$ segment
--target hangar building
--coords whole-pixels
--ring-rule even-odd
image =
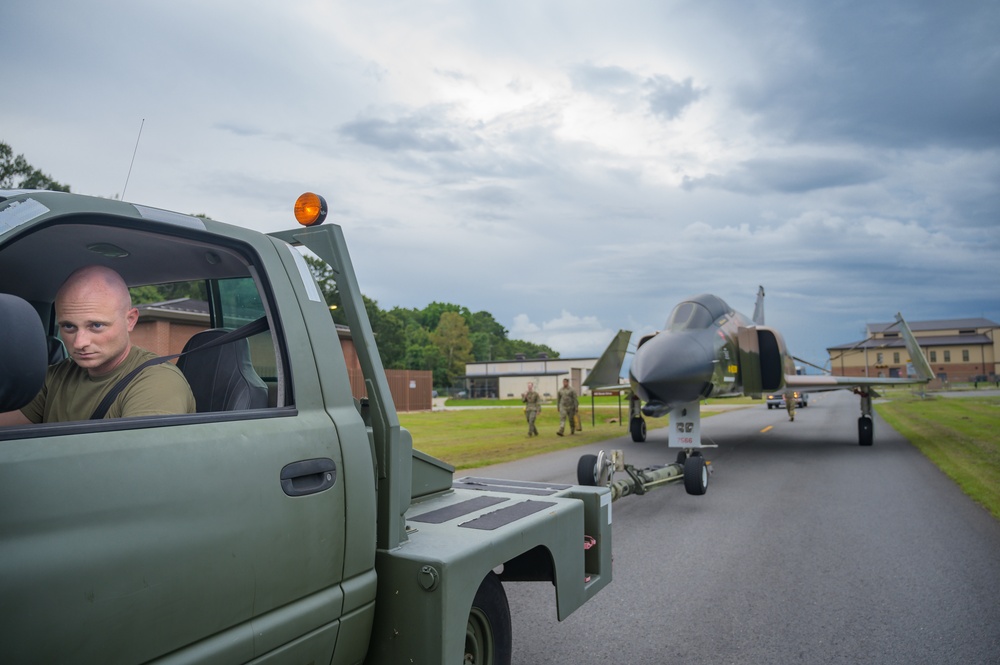
[[[535,358],[528,358],[522,353],[512,360],[486,361],[467,363],[464,380],[467,394],[471,398],[507,398],[518,397],[527,390],[527,384],[531,381],[543,399],[554,399],[564,378],[569,379],[572,388],[581,396],[582,383],[597,362],[598,358],[549,358],[547,354],[540,354]]]
[[[985,318],[968,318],[907,322],[937,378],[943,383],[997,381],[1000,373],[1000,340],[997,335],[1000,324]],[[831,370],[834,375],[903,378],[913,375],[913,369],[900,332],[895,323],[874,323],[867,325],[867,341],[844,344],[828,348]]]

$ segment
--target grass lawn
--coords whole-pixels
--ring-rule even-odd
[[[878,413],[954,481],[971,497],[1000,519],[1000,406],[1000,397],[973,397],[947,398],[932,396],[925,399],[899,391],[885,394],[891,400],[875,405]]]
[[[596,407],[595,426],[591,424],[591,409],[589,404],[580,408],[582,431],[572,436],[557,437],[559,422],[558,410],[553,405],[544,405],[536,421],[539,436],[529,438],[523,408],[489,408],[399,414],[401,424],[412,433],[415,448],[445,461],[459,469],[472,468],[519,459],[533,455],[577,446],[627,435],[627,406],[623,406],[624,425],[617,423],[618,409],[616,404]],[[647,419],[647,428],[652,429],[667,425],[667,418]],[[498,401],[492,400],[490,405],[496,405]]]

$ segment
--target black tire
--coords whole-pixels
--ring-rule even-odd
[[[866,416],[861,416],[858,420],[858,424],[859,446],[871,446],[873,443],[873,423],[871,418]]]
[[[475,595],[468,619],[463,663],[475,665],[510,665],[512,654],[512,632],[509,606],[504,589],[497,575],[491,571],[483,580]]]
[[[577,475],[578,484],[588,486],[596,486],[598,474],[597,463],[597,455],[586,454],[581,456],[578,462]]]
[[[645,420],[641,417],[631,419],[630,428],[631,437],[634,442],[645,442],[647,432]]]
[[[704,458],[700,455],[691,455],[684,463],[684,485],[688,494],[693,495],[703,495],[706,493],[708,484],[708,469]]]
[[[688,458],[688,453],[684,450],[681,450],[677,452],[676,463],[683,466]]]

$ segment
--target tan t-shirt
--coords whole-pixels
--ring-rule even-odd
[[[126,358],[109,374],[94,378],[69,358],[48,368],[43,388],[29,405],[20,410],[32,423],[43,423],[88,420],[103,398],[120,379],[144,362],[158,356],[152,352],[133,346]],[[178,368],[169,361],[145,368],[133,378],[115,399],[104,417],[111,418],[192,413],[196,410],[194,397],[186,380]]]

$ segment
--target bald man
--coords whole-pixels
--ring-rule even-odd
[[[49,367],[43,388],[31,403],[19,410],[0,414],[0,425],[77,421],[89,419],[104,397],[119,380],[144,362],[158,355],[130,344],[130,334],[138,319],[138,310],[133,307],[127,285],[116,271],[100,266],[87,266],[72,273],[56,294],[55,308],[60,334],[70,358]],[[195,400],[185,377],[172,363],[166,362],[147,367],[134,377],[114,400],[104,417],[110,418],[191,413],[195,412]]]

